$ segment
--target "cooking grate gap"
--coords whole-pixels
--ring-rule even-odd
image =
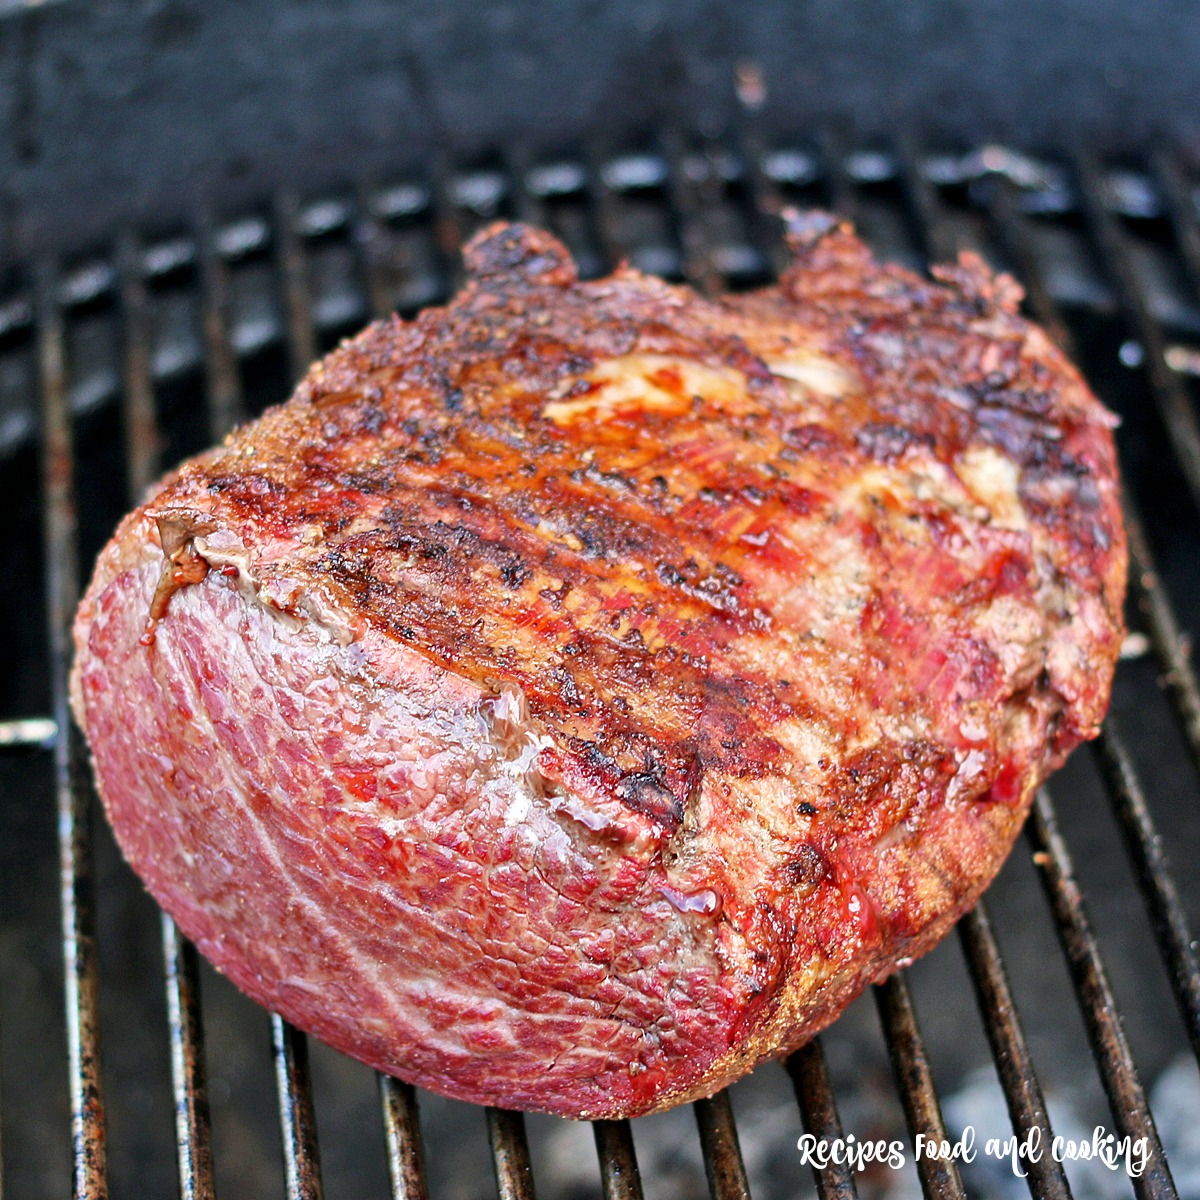
[[[111,268],[85,263],[65,280],[50,262],[39,265],[29,315],[37,338],[23,342],[21,300],[14,298],[0,353],[33,351],[40,379],[44,524],[53,716],[60,724],[53,765],[62,834],[64,951],[77,1194],[105,1195],[106,1155],[95,1012],[96,983],[87,806],[78,739],[66,721],[67,628],[78,591],[73,483],[93,482],[75,455],[67,367],[67,324],[121,316],[111,339],[119,364],[124,471],[135,491],[155,476],[162,455],[176,456],[276,398],[351,316],[332,320],[321,298],[353,277],[362,310],[424,305],[453,285],[453,247],[493,213],[509,211],[563,225],[601,261],[624,255],[711,290],[748,281],[783,261],[776,212],[785,204],[831,197],[856,214],[887,255],[914,262],[992,237],[1030,283],[1030,306],[1066,334],[1053,289],[1037,279],[1040,259],[1030,220],[1093,238],[1121,296],[1123,320],[1145,350],[1148,383],[1194,494],[1197,479],[1166,344],[1137,272],[1095,163],[1077,164],[1087,222],[1026,216],[1030,193],[998,177],[994,188],[931,182],[928,161],[903,144],[897,153],[758,149],[749,131],[738,149],[690,142],[669,131],[643,152],[589,155],[575,173],[557,163],[557,174],[514,153],[505,163],[462,172],[440,163],[429,189],[403,183],[333,203],[280,196],[267,220],[222,225],[202,214],[188,261],[183,239],[141,240],[131,231],[118,238]],[[1111,1005],[1111,994],[1048,797],[1041,797],[1030,835],[1120,1129],[1153,1130],[1148,1106]],[[166,920],[162,928],[182,1194],[212,1195],[212,1164],[195,953]],[[1100,752],[1193,1042],[1197,981],[1186,921],[1148,820],[1142,793],[1110,725]],[[1015,1129],[1045,1122],[1045,1106],[986,915],[981,909],[959,931]],[[288,1195],[320,1195],[318,1152],[304,1037],[273,1020]],[[1136,596],[1168,678],[1168,693],[1193,757],[1198,755],[1196,681],[1184,651],[1182,624],[1157,578],[1137,521],[1132,522]],[[943,1125],[906,984],[900,976],[876,992],[903,1103],[914,1130],[936,1132]],[[154,299],[173,289],[193,294],[206,404],[195,405],[196,375],[180,375],[175,399],[153,354]],[[383,1078],[378,1085],[393,1193],[422,1200],[427,1193],[415,1092]],[[728,1096],[693,1109],[713,1197],[748,1194]],[[833,1138],[841,1127],[819,1041],[788,1061],[806,1129]],[[490,1110],[487,1123],[501,1196],[533,1196],[524,1121]],[[283,335],[237,346],[236,277],[252,269],[269,271]],[[594,1127],[606,1197],[641,1192],[628,1124],[604,1122]],[[1175,160],[1159,155],[1154,176],[1187,262],[1197,270],[1195,223],[1164,180],[1186,187]],[[960,1194],[954,1171],[930,1169],[922,1180],[927,1196]],[[834,1167],[817,1175],[821,1195],[852,1195],[854,1179]],[[1162,1157],[1137,1187],[1139,1196],[1172,1194]],[[1066,1195],[1062,1173],[1049,1168],[1030,1182],[1034,1195]],[[326,273],[315,264],[333,250],[340,255]],[[186,411],[188,435],[169,434]]]
[[[432,189],[426,185],[405,185],[405,190],[420,191],[420,204],[398,216],[387,217],[380,213],[378,197],[389,195],[388,191],[366,196],[364,203],[366,214],[374,221],[369,231],[374,241],[373,255],[374,265],[383,275],[382,283],[386,290],[372,304],[383,301],[386,311],[396,310],[407,316],[444,297],[447,286],[447,267],[439,248],[433,226]]]
[[[45,578],[44,543],[40,535],[41,467],[31,444],[10,455],[0,468],[0,503],[6,516],[6,525],[16,536],[11,547],[15,569],[0,571],[0,607],[11,630],[21,629],[21,637],[7,637],[0,644],[0,718],[10,730],[11,745],[0,748],[0,756],[39,743],[37,729],[30,729],[31,739],[21,737],[22,730],[8,723],[29,719],[50,721],[49,645],[44,590],[38,584]]]

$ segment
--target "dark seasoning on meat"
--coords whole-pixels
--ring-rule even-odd
[[[628,269],[582,284],[562,246],[524,226],[492,226],[467,248],[468,283],[449,307],[374,325],[313,368],[294,398],[173,474],[106,547],[79,614],[73,696],[111,822],[129,861],[199,949],[245,991],[319,1037],[381,1069],[462,1099],[583,1116],[635,1115],[704,1094],[811,1037],[865,987],[934,944],[996,874],[1039,783],[1102,719],[1120,639],[1125,566],[1110,418],[1042,332],[1017,316],[1018,288],[968,256],[930,282],[875,262],[848,229],[819,213],[793,221],[794,264],[777,289],[711,302]]]

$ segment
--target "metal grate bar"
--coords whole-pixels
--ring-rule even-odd
[[[177,1156],[182,1200],[211,1200],[215,1195],[200,1002],[198,964],[195,948],[180,933],[171,918],[164,913],[161,918],[164,959],[166,964],[166,991],[175,1115]]]
[[[1015,1134],[1023,1136],[1036,1127],[1048,1147],[1053,1136],[1045,1103],[983,902],[959,924],[960,937]],[[1001,232],[1002,244],[1028,282],[1029,294],[1052,337],[1066,341],[1070,337],[1044,284],[1038,264],[1021,229],[1009,183],[998,179],[993,220]],[[943,219],[941,202],[933,186],[917,168],[915,148],[909,143],[902,147],[901,162],[905,188],[917,217],[917,230],[927,261],[946,261],[957,249]],[[1069,1185],[1061,1165],[1044,1153],[1040,1159],[1027,1165],[1027,1181],[1034,1196],[1070,1196]]]
[[[377,1077],[388,1158],[389,1176],[393,1200],[429,1200],[416,1090],[412,1085],[377,1071]],[[387,284],[384,235],[380,223],[371,210],[368,196],[364,191],[359,198],[359,213],[355,228],[360,254],[360,262],[373,318],[381,318],[393,311]]]
[[[873,988],[909,1129],[915,1145],[919,1134],[936,1143],[949,1140],[909,990],[903,974],[897,974]],[[956,1161],[921,1154],[916,1161],[924,1195],[931,1200],[966,1200]]]
[[[210,438],[217,442],[245,415],[238,363],[229,335],[231,298],[229,266],[218,248],[216,226],[211,213],[205,212],[200,217],[197,237],[202,299],[202,327]]]
[[[468,236],[465,225],[453,201],[453,185],[451,165],[444,154],[439,152],[435,157],[431,174],[432,182],[431,192],[432,232],[446,295],[457,289],[463,279],[463,268],[460,251]]]
[[[535,1200],[534,1183],[523,1113],[489,1107],[485,1110],[499,1200]]]
[[[920,1133],[936,1142],[949,1140],[906,979],[899,973],[875,988],[875,995],[911,1135],[915,1141]],[[921,251],[929,263],[951,260],[958,250],[951,232],[943,218],[939,197],[920,169],[919,147],[907,137],[900,137],[896,146],[905,195],[913,214]],[[966,1196],[956,1161],[922,1155],[915,1160],[926,1197],[948,1198]],[[1005,1033],[1011,1039],[1016,1028],[1013,1024]]]
[[[151,370],[149,308],[140,247],[134,234],[128,230],[119,241],[117,255],[124,336],[124,365],[122,401],[128,491],[136,503],[157,475],[159,443]]]
[[[897,143],[900,172],[905,194],[915,219],[915,227],[922,253],[929,264],[951,263],[958,253],[959,247],[944,217],[940,200],[934,188],[921,169],[919,148],[909,136],[901,136]]]
[[[57,297],[57,273],[52,262],[39,263],[35,285],[42,423],[43,538],[46,549],[46,588],[54,718],[59,732],[54,744],[54,768],[58,815],[70,1106],[72,1114],[73,1182],[76,1197],[98,1200],[108,1195],[107,1150],[101,1076],[98,981],[88,789],[83,785],[78,735],[69,716],[67,687],[73,613],[79,598],[77,559],[77,525],[73,489],[74,451],[68,400],[63,320]]]
[[[426,1180],[416,1092],[411,1085],[379,1072],[377,1076],[383,1113],[385,1134],[388,1154],[388,1166],[393,1200],[427,1200],[428,1189]]]
[[[619,204],[615,191],[609,184],[604,168],[605,158],[605,147],[595,139],[588,147],[587,160],[587,191],[601,255],[609,270],[629,255],[629,249],[622,240]]]
[[[713,1097],[697,1101],[693,1106],[699,1133],[712,1200],[750,1200],[750,1193],[731,1103],[728,1092],[722,1091]]]
[[[306,1037],[274,1012],[271,1016],[272,1040],[288,1200],[320,1200],[323,1192]],[[303,377],[318,352],[308,282],[308,270],[299,227],[300,205],[295,193],[282,193],[276,202],[274,235],[287,312],[287,347],[291,377],[294,383]]]
[[[669,204],[676,221],[682,254],[683,275],[701,295],[712,297],[720,293],[725,282],[715,264],[703,217],[706,207],[716,203],[720,198],[712,194],[711,182],[698,184],[689,181],[683,164],[684,150],[682,136],[673,128],[664,133],[662,139],[663,151],[669,168],[667,177]]]
[[[788,266],[789,256],[785,242],[780,236],[779,227],[780,216],[786,206],[776,183],[766,172],[763,167],[766,152],[760,135],[752,122],[748,122],[739,137],[739,145],[745,164],[745,177],[748,201],[751,209],[750,224],[752,238],[765,257],[771,276],[777,279]]]
[[[161,918],[180,1193],[187,1200],[208,1200],[215,1195],[200,1007],[198,967],[195,950],[179,933],[172,920],[164,913]],[[117,253],[125,344],[122,401],[128,490],[131,502],[136,505],[159,472],[160,437],[150,367],[150,322],[142,255],[135,235],[130,230],[121,237]]]
[[[1156,1128],[1121,1023],[1115,999],[1083,901],[1067,846],[1058,829],[1057,819],[1048,793],[1043,788],[1037,795],[1026,831],[1032,850],[1032,857],[1050,904],[1092,1048],[1119,1135],[1146,1139],[1151,1152],[1145,1173],[1132,1181],[1140,1200],[1175,1198],[1176,1192]]]
[[[995,1064],[1005,1096],[1014,1132],[1023,1143],[1030,1130],[1037,1129],[1043,1148],[1052,1145],[1053,1133],[1044,1099],[985,905],[982,899],[959,923],[958,930]],[[1069,1200],[1071,1192],[1063,1167],[1051,1155],[1043,1153],[1040,1158],[1026,1162],[1027,1180],[1032,1196],[1049,1200]]]
[[[307,263],[304,255],[300,228],[300,205],[297,196],[290,191],[279,194],[275,211],[275,236],[277,240],[277,255],[285,299],[290,376],[294,382],[299,381],[317,356],[317,342],[312,310]]]
[[[159,434],[150,364],[150,315],[141,248],[135,234],[127,230],[118,241],[117,254],[123,335],[123,374],[121,401],[128,497],[136,503],[158,473]]]
[[[643,1191],[629,1120],[599,1120],[593,1122],[593,1133],[600,1165],[603,1199],[608,1200],[642,1200]]]
[[[824,182],[831,204],[838,213],[857,223],[860,206],[846,167],[847,148],[837,130],[827,129],[820,138],[820,153],[824,176]]]
[[[844,1135],[820,1040],[815,1038],[786,1059],[786,1068],[791,1079],[806,1133],[818,1143],[842,1142]],[[832,1163],[822,1166],[813,1161],[811,1165],[820,1200],[858,1200],[853,1172],[847,1163]]]
[[[947,1139],[924,1049],[906,985],[901,977],[894,977],[877,990],[877,998],[904,1108],[914,1140],[920,1132],[939,1141]],[[956,1166],[951,1160],[932,1159],[923,1155],[917,1162],[926,1196],[941,1198],[965,1196]],[[698,232],[688,237],[685,226],[685,245],[690,243],[706,260],[709,256]],[[696,271],[696,259],[690,254],[685,259],[685,270]],[[700,287],[705,283],[704,277],[692,278],[689,272],[689,280]]]
[[[1099,167],[1090,154],[1082,153],[1075,158],[1085,215],[1117,290],[1126,321],[1144,349],[1146,370],[1154,399],[1181,470],[1196,505],[1200,509],[1200,425],[1181,381],[1167,364],[1165,339],[1152,313],[1124,234],[1107,201],[1107,185]]]
[[[428,1200],[428,1189],[416,1091],[412,1085],[377,1071],[377,1077],[388,1158],[389,1176],[393,1200]],[[360,253],[360,262],[373,318],[382,318],[392,311],[391,298],[387,285],[384,235],[378,218],[372,213],[368,196],[364,191],[359,198],[359,212],[355,230]]]
[[[1133,863],[1158,945],[1194,1053],[1200,1062],[1200,968],[1188,922],[1161,845],[1161,840],[1114,717],[1109,715],[1094,750],[1129,854]]]
[[[271,1025],[285,1173],[287,1200],[321,1200],[323,1193],[320,1170],[316,1126],[308,1064],[306,1038],[277,1014],[271,1013]]]
[[[366,284],[367,297],[371,315],[375,320],[391,315],[395,310],[389,279],[389,246],[382,221],[373,211],[369,193],[364,190],[360,195],[358,216],[356,224],[356,240],[359,251],[359,265]]]
[[[392,298],[388,284],[386,265],[386,243],[382,223],[373,211],[370,189],[362,188],[359,192],[357,202],[358,213],[355,225],[355,238],[358,250],[360,266],[366,285],[368,303],[372,317],[379,319],[393,312]]]
[[[538,227],[549,228],[545,203],[541,198],[533,193],[528,185],[529,174],[532,165],[528,147],[524,145],[513,147],[508,156],[506,166],[513,203],[513,211],[516,219]]]

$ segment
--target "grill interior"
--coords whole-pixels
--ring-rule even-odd
[[[1081,155],[1043,162],[997,146],[944,154],[903,142],[850,148],[829,137],[766,145],[750,129],[715,143],[672,129],[630,146],[588,146],[547,158],[520,151],[310,195],[282,193],[255,211],[199,213],[186,227],[121,229],[108,244],[8,266],[0,278],[0,496],[5,506],[0,703],[0,1040],[1,1194],[137,1195],[232,1196],[336,1196],[525,1200],[535,1195],[616,1200],[701,1195],[772,1200],[815,1186],[819,1196],[1010,1196],[1025,1188],[1005,1164],[921,1161],[903,1171],[802,1167],[795,1138],[951,1136],[973,1122],[981,1138],[1107,1130],[1150,1140],[1150,1168],[1135,1180],[1043,1158],[1028,1168],[1032,1195],[1200,1195],[1200,1162],[1186,1109],[1200,1097],[1200,974],[1192,932],[1199,907],[1200,690],[1190,662],[1190,632],[1200,627],[1200,435],[1194,390],[1200,375],[1200,177],[1171,150],[1119,164]],[[484,221],[505,215],[549,226],[569,244],[585,276],[603,273],[619,259],[708,291],[765,284],[784,263],[779,210],[818,203],[852,217],[881,256],[919,268],[971,247],[1025,283],[1028,309],[1080,363],[1098,393],[1119,415],[1131,552],[1130,638],[1104,733],[1040,794],[1025,839],[989,895],[938,950],[861,1001],[815,1044],[716,1097],[663,1117],[583,1125],[449,1103],[353,1065],[252,1006],[205,966],[122,865],[96,807],[79,739],[65,708],[70,623],[82,576],[118,517],[164,467],[281,398],[313,358],[377,313],[413,312],[453,291],[459,244]]]

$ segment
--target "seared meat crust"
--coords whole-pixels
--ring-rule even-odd
[[[713,1091],[763,1058],[798,1047],[866,986],[934,943],[992,879],[1039,783],[1103,717],[1120,640],[1125,561],[1110,418],[1041,331],[1017,316],[1018,288],[968,256],[930,282],[876,263],[849,230],[819,213],[794,222],[795,261],[777,289],[711,302],[628,269],[582,284],[559,243],[523,226],[493,226],[467,248],[468,284],[449,307],[376,324],[315,366],[292,399],[171,476],[106,549],[78,617],[74,701],[115,831],[132,865],[205,953],[248,993],[383,1070],[467,1099],[588,1116],[630,1115]]]

